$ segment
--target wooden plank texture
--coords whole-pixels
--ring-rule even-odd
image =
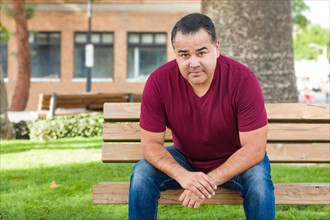
[[[274,163],[330,163],[330,143],[323,143],[319,144],[309,143],[308,144],[304,143],[277,143],[279,144],[267,143],[267,153],[271,162]]]
[[[269,124],[267,151],[270,159],[272,163],[330,163],[330,115],[329,104],[275,103],[277,104],[266,104],[268,114]],[[140,103],[105,103],[104,108],[104,117],[106,122],[103,128],[103,138],[105,142],[102,147],[102,160],[105,162],[135,162],[142,159],[142,155],[140,143],[140,129],[138,124],[140,113]],[[330,183],[276,183],[275,190],[276,204],[330,204]],[[129,183],[105,183],[100,183],[93,187],[93,204],[127,204]],[[215,197],[205,202],[207,204],[241,204],[242,200],[237,192],[232,191],[219,188]],[[169,190],[161,193],[160,204],[179,204],[178,199],[183,190]],[[171,141],[171,133],[169,129],[166,132],[166,141]]]
[[[267,146],[267,152],[271,162],[274,163],[330,163],[330,143],[314,144],[306,144],[302,143],[292,144],[285,143],[279,144],[275,144],[269,143]],[[102,147],[102,161],[106,163],[120,162],[136,162],[143,159],[141,147],[140,143],[136,143],[134,144],[130,143],[120,144],[108,143],[104,143]]]
[[[317,142],[322,141],[329,142],[330,138],[330,128],[329,124],[290,124],[279,123],[277,124],[269,124],[268,141],[313,141]],[[106,141],[140,141],[140,129],[139,124],[135,123],[105,123],[103,127],[103,139]],[[166,135],[166,140],[171,140],[171,135],[169,130],[167,130]]]
[[[266,107],[268,115],[269,121],[276,121],[280,122],[285,121],[297,121],[301,122],[314,121],[329,123],[330,121],[330,104],[315,104],[293,103],[266,103]],[[126,121],[139,120],[140,112],[140,103],[105,103],[104,108],[104,118],[108,121],[110,119],[116,121]]]
[[[140,141],[140,129],[139,124],[135,123],[105,123],[103,126],[103,140],[106,141]],[[165,141],[172,140],[172,138],[171,131],[167,128],[165,136]]]
[[[277,183],[275,186],[275,196],[276,204],[330,204],[330,183]],[[129,183],[120,182],[116,183],[112,182],[103,182],[94,186],[92,191],[93,191],[92,199],[94,204],[127,204],[128,198]],[[237,192],[220,188],[218,188],[215,195],[212,199],[206,200],[204,204],[241,204],[242,200]],[[182,190],[168,190],[161,193],[161,197],[159,201],[160,204],[180,204],[178,199],[180,194],[182,193]]]
[[[90,109],[103,109],[104,103],[109,102],[121,102],[140,101],[142,97],[138,94],[126,93],[83,93],[79,94],[56,94],[56,108],[79,108],[86,107]],[[51,97],[51,94],[39,94],[39,98],[38,109],[40,110],[45,109],[43,110],[49,109]]]
[[[267,103],[266,106],[268,117],[270,121],[297,121],[301,122],[308,121],[314,121],[328,123],[330,122],[330,104],[315,104],[295,103]]]
[[[107,120],[109,119],[113,121],[139,121],[140,113],[140,103],[105,103],[104,106],[104,119]]]

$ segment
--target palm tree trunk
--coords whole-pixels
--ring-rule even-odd
[[[13,95],[11,101],[10,109],[13,111],[21,111],[25,110],[29,96],[30,80],[31,71],[30,64],[30,56],[28,38],[27,18],[25,8],[25,0],[14,0],[13,3],[14,17],[16,25],[17,54],[18,74],[17,72],[16,82]]]
[[[291,9],[291,0],[283,1],[271,0],[267,1],[253,0],[246,1],[224,0],[219,1],[213,0],[202,0],[202,13],[206,14],[211,17],[215,24],[217,31],[218,38],[220,39],[221,53],[232,57],[245,64],[256,73],[263,89],[266,102],[298,102],[298,97],[294,65],[292,38]]]

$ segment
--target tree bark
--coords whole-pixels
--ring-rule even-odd
[[[215,24],[217,31],[217,35],[220,40],[221,50],[222,54],[232,57],[248,66],[257,75],[263,90],[266,102],[298,102],[298,96],[294,66],[292,39],[291,6],[291,1],[285,1],[271,0],[267,1],[253,0],[246,1],[224,0],[219,1],[213,0],[202,0],[202,13],[211,17]]]
[[[10,111],[21,111],[25,110],[29,96],[30,80],[31,70],[30,65],[30,56],[28,38],[27,17],[25,9],[25,0],[14,0],[13,5],[14,17],[16,25],[17,54],[18,74],[17,72],[16,83],[14,89],[13,95],[11,100]]]
[[[8,108],[7,96],[5,84],[3,81],[1,62],[0,65],[0,139],[15,139],[15,131],[9,120],[7,112]]]

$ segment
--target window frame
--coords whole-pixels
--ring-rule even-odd
[[[61,36],[61,31],[30,31],[29,34],[29,45],[30,49],[31,65],[31,75],[30,80],[33,82],[40,82],[38,81],[45,82],[59,82],[61,78]],[[32,67],[33,59],[33,46],[37,45],[36,46],[54,45],[58,47],[58,65],[57,63],[58,69],[58,74],[56,78],[48,77],[33,77],[33,65]],[[36,42],[38,39],[37,35],[39,35],[40,34],[46,34],[47,42]],[[51,40],[50,36],[54,34],[58,34],[58,41],[54,42]],[[33,40],[33,42],[30,41]]]
[[[134,53],[139,53],[140,49],[149,48],[154,48],[156,47],[160,49],[164,49],[165,50],[165,54],[166,60],[167,62],[167,53],[168,53],[167,49],[167,45],[168,39],[167,32],[127,32],[127,70],[126,81],[129,82],[145,82],[145,81],[149,76],[146,77],[146,79],[139,79],[140,75],[141,77],[139,62],[140,62],[139,57],[134,55],[134,64],[133,62],[134,68],[134,78],[129,78],[129,58],[130,54],[129,51],[130,49],[134,49]],[[143,35],[148,35],[148,34],[152,35],[152,43],[143,43],[142,40]],[[130,43],[130,35],[135,35],[133,34],[139,35],[139,41],[136,43]],[[164,35],[165,37],[165,42],[159,43],[156,42],[156,36],[159,35]],[[151,74],[150,72],[149,75]]]
[[[103,77],[97,78],[93,77],[93,73],[92,76],[92,81],[110,81],[112,82],[114,78],[114,62],[115,58],[114,47],[114,39],[115,35],[113,31],[94,31],[90,33],[91,35],[91,44],[93,44],[94,48],[94,56],[95,54],[95,48],[97,47],[110,46],[112,49],[112,62],[113,64],[111,70],[111,76],[109,77]],[[87,43],[88,45],[88,32],[84,31],[77,31],[75,32],[73,38],[74,36],[73,43],[74,41],[73,56],[73,76],[72,80],[75,81],[79,82],[87,80],[86,79],[86,77],[77,77],[76,74],[76,65],[75,67],[76,59],[75,53],[76,51],[76,47],[79,46],[83,48],[85,53],[85,47]],[[76,36],[79,34],[83,34],[87,37],[85,42],[76,42]],[[103,42],[103,38],[105,34],[111,34],[112,36],[112,41],[111,43]],[[100,37],[100,42],[98,43],[92,42],[92,38],[93,34],[95,35],[99,35]],[[85,59],[84,60],[84,65],[85,63]],[[95,61],[94,63],[95,66]],[[85,54],[84,57],[85,58]],[[94,59],[95,60],[95,56]]]

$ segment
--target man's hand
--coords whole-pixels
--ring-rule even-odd
[[[186,188],[179,198],[179,200],[182,204],[182,205],[187,207],[190,208],[198,208],[205,199],[205,198],[203,199],[198,196],[193,192],[187,189]]]
[[[195,197],[199,197],[200,199],[211,198],[214,194],[215,196],[215,191],[217,188],[217,186],[215,182],[211,177],[206,174],[202,172],[192,172],[186,171],[176,179],[180,183],[181,187],[185,189],[185,192],[182,194],[185,194],[185,198],[187,195],[192,196],[193,193]],[[186,192],[187,189],[190,192]],[[181,200],[184,201],[184,198]]]

